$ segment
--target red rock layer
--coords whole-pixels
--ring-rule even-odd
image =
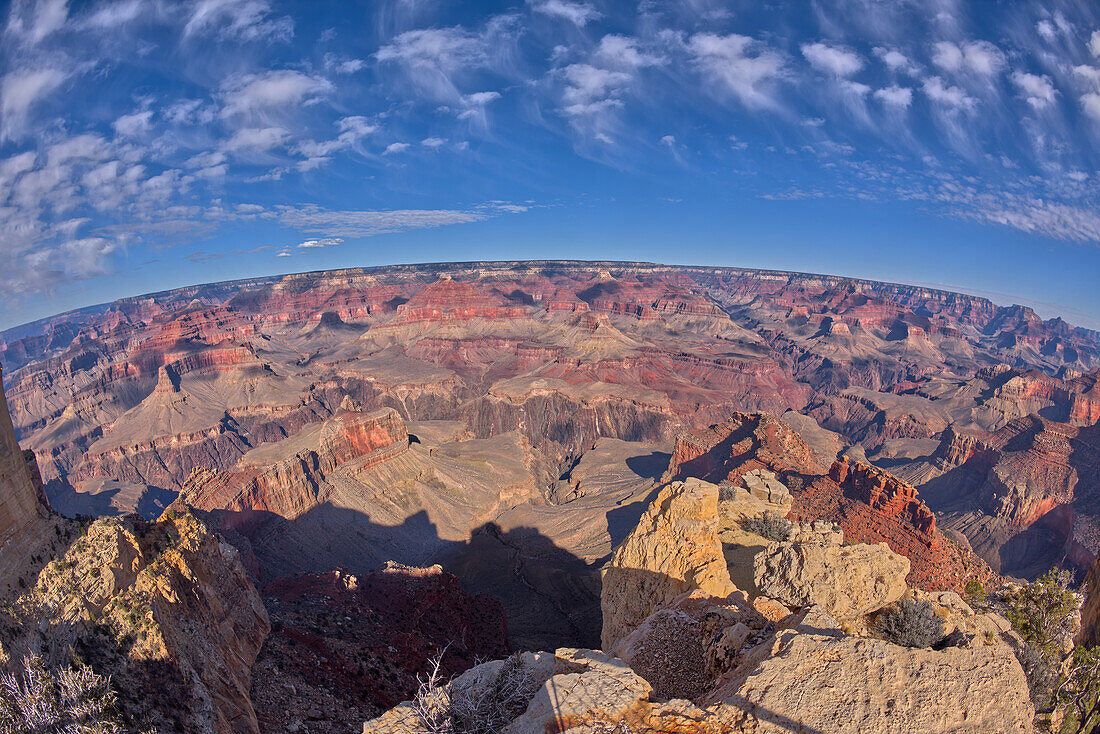
[[[871,506],[874,510],[904,519],[925,535],[935,536],[936,526],[935,514],[917,497],[917,490],[882,469],[863,462],[852,462],[846,456],[833,463],[828,476],[851,496]]]
[[[315,447],[304,447],[291,455],[263,466],[244,466],[220,472],[203,469],[193,471],[184,486],[180,501],[201,510],[259,511],[275,513],[288,519],[297,517],[323,501],[323,485],[326,475],[340,466],[354,463],[355,471],[376,465],[406,451],[410,443],[405,423],[394,410],[388,408],[370,413],[342,412],[323,425]]]
[[[766,414],[736,414],[727,423],[681,434],[677,439],[665,480],[694,476],[712,482],[735,482],[749,470],[763,468],[774,472],[792,489],[793,505],[789,517],[804,521],[823,519],[841,524],[847,540],[856,543],[886,543],[896,552],[908,557],[913,565],[907,579],[910,585],[931,590],[953,589],[961,592],[970,578],[989,579],[993,573],[979,557],[955,544],[936,529],[934,515],[918,497],[915,489],[882,470],[866,464],[838,461],[827,470],[809,446],[786,424]]]

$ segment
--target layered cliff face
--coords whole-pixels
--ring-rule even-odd
[[[799,521],[825,520],[838,523],[850,541],[865,543],[886,542],[892,550],[908,558],[912,565],[908,575],[909,584],[921,588],[962,590],[972,577],[986,582],[992,574],[986,563],[936,529],[936,517],[918,495],[918,491],[887,472],[869,464],[842,459],[826,466],[821,457],[785,422],[763,415],[737,414],[727,423],[682,434],[677,440],[666,478],[697,477],[708,481],[739,484],[750,471],[764,469],[773,472],[790,487],[793,503],[788,516]]]
[[[1100,486],[1100,431],[1096,424],[1080,427],[1033,416],[1015,419],[993,433],[979,434],[948,430],[930,459],[914,463],[903,470],[923,480],[921,492],[941,515],[943,525],[966,534],[973,548],[995,567],[1015,575],[1034,576],[1043,566],[1064,558],[1086,571],[1100,550],[1100,522],[1097,518],[1097,490]]]
[[[0,578],[13,578],[17,568],[23,563],[28,552],[37,546],[41,535],[48,529],[49,510],[33,455],[26,456],[17,443],[6,401],[0,393]]]

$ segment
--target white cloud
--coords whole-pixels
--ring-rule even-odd
[[[754,109],[773,109],[778,106],[773,89],[776,82],[783,77],[785,63],[782,55],[768,46],[749,37],[735,34],[721,36],[710,33],[698,33],[691,37],[687,46],[693,61],[709,80],[747,107]]]
[[[1100,57],[1100,29],[1092,32],[1088,46],[1093,56]]]
[[[482,32],[476,33],[461,27],[419,29],[401,33],[377,51],[373,57],[386,66],[391,66],[401,72],[414,88],[433,101],[453,104],[462,98],[461,81],[477,69],[491,68],[502,73],[511,71],[502,67],[516,35],[514,18],[510,16],[495,16]],[[401,96],[407,99],[410,91],[406,88],[401,90]]]
[[[1011,75],[1011,79],[1018,88],[1028,104],[1037,109],[1042,109],[1054,103],[1056,94],[1052,81],[1049,77],[1016,71]]]
[[[16,0],[10,8],[7,30],[9,34],[20,36],[32,44],[36,44],[63,27],[68,17],[68,0]]]
[[[895,85],[876,90],[873,96],[888,107],[899,109],[907,109],[910,105],[912,101],[912,89]]]
[[[977,100],[969,96],[959,87],[948,85],[939,77],[933,76],[924,81],[922,87],[925,94],[934,102],[952,111],[957,110],[971,111],[977,106]]]
[[[954,73],[969,72],[985,76],[991,76],[1001,70],[1005,65],[1005,54],[995,45],[986,41],[972,41],[959,44],[948,41],[934,43],[932,60],[935,65],[946,71]]]
[[[917,67],[906,55],[895,49],[890,49],[882,47],[874,47],[874,54],[893,72],[916,73]]]
[[[150,110],[144,110],[119,117],[114,122],[112,126],[117,134],[124,137],[136,137],[148,132],[151,127],[151,119],[154,113]]]
[[[77,20],[77,26],[83,29],[116,29],[135,20],[145,12],[146,6],[144,0],[116,0],[112,2],[102,2],[93,10]]]
[[[222,85],[223,107],[221,113],[223,117],[269,109],[311,104],[333,91],[333,85],[326,79],[291,70],[279,70],[230,78]]]
[[[567,83],[563,91],[564,111],[567,116],[576,117],[601,113],[609,108],[621,106],[622,102],[618,97],[625,86],[631,82],[633,76],[625,72],[609,70],[586,64],[572,64],[562,71]]]
[[[1083,65],[1073,67],[1074,73],[1082,79],[1087,84],[1091,86],[1096,90],[1100,90],[1100,68]]]
[[[803,55],[813,67],[823,72],[839,77],[848,77],[858,72],[863,66],[863,61],[854,51],[838,46],[833,46],[826,43],[818,42],[810,44],[802,44],[800,48]]]
[[[339,151],[355,148],[361,141],[378,130],[377,126],[364,117],[360,116],[348,116],[338,120],[334,123],[340,132],[335,139],[320,142],[311,140],[302,141],[296,146],[295,151],[300,154],[306,156],[309,162],[303,161],[298,164],[299,170],[309,170],[329,162],[331,155]]]
[[[438,137],[429,137],[421,141],[421,145],[433,149],[437,149],[443,146],[447,141]]]
[[[457,224],[478,222],[504,214],[526,211],[528,207],[499,203],[495,203],[465,210],[395,210],[373,211],[337,211],[325,209],[313,205],[279,206],[275,207],[275,215],[281,224],[304,232],[320,234],[324,237],[357,238],[408,230],[424,229]]]
[[[401,153],[406,151],[410,148],[410,144],[402,142],[395,142],[388,145],[383,152],[383,155],[388,155]]]
[[[301,243],[296,247],[303,249],[317,249],[339,245],[343,243],[345,239],[338,237],[328,237],[324,238],[312,239]]]
[[[1097,122],[1100,122],[1100,93],[1092,92],[1083,95],[1080,99],[1083,108],[1086,114]]]
[[[285,250],[281,250],[276,253],[276,257],[284,258],[288,257],[292,257],[292,252]]]
[[[15,70],[5,75],[0,82],[0,140],[22,134],[32,107],[60,86],[67,77],[64,73],[56,69]]]
[[[195,3],[184,29],[184,37],[200,34],[210,34],[226,40],[254,41],[262,39],[275,40],[287,40],[293,36],[293,22],[290,17],[273,17],[270,3],[265,0],[200,0]]]
[[[246,151],[254,151],[263,152],[285,144],[290,136],[289,131],[281,127],[268,127],[266,128],[245,128],[237,130],[222,146],[223,150],[231,152]]]
[[[1053,42],[1056,38],[1056,32],[1053,24],[1048,20],[1044,19],[1037,22],[1036,26],[1036,30],[1041,37],[1048,42]]]
[[[658,65],[664,63],[665,59],[661,56],[644,52],[638,49],[638,39],[621,35],[609,34],[602,38],[595,52],[595,59],[599,61],[601,65],[614,69],[629,70]]]
[[[598,19],[602,15],[591,4],[580,2],[571,2],[567,0],[537,0],[532,3],[532,8],[536,12],[566,20],[579,27],[583,27],[590,21]]]

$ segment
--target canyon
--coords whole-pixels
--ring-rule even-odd
[[[560,674],[610,674],[602,654],[626,658],[643,680],[627,680],[634,693],[667,685],[630,656],[668,637],[652,615],[690,617],[699,636],[707,611],[742,622],[761,650],[801,644],[852,660],[883,653],[869,641],[808,632],[803,615],[816,604],[844,616],[809,580],[772,580],[795,562],[833,568],[855,557],[884,571],[868,581],[850,573],[831,585],[888,586],[899,595],[863,603],[859,620],[906,594],[952,601],[974,580],[989,588],[1062,566],[1083,578],[1100,554],[1100,334],[980,298],[925,288],[803,273],[613,262],[433,263],[319,272],[193,286],[52,317],[0,333],[9,421],[0,471],[0,565],[47,597],[74,584],[65,569],[90,565],[85,545],[55,574],[31,558],[71,554],[82,526],[100,547],[124,548],[130,575],[94,595],[95,615],[136,583],[150,630],[187,625],[144,593],[143,567],[178,569],[156,593],[182,597],[191,583],[238,620],[230,639],[209,641],[237,662],[187,681],[215,730],[339,731],[377,715],[415,694],[426,660],[441,651],[447,677],[519,649],[545,682]],[[781,664],[731,651],[716,689],[683,695],[723,719],[747,677],[786,675]],[[794,521],[798,547],[774,555],[756,580],[752,560],[769,544],[729,520],[766,511]],[[691,522],[652,546],[678,516],[719,518],[714,540],[697,547]],[[960,666],[1019,676],[1005,659],[960,646]],[[658,711],[634,702],[637,721],[681,721],[686,711]],[[198,653],[165,631],[161,645],[175,659]],[[1001,638],[1000,620],[961,621]],[[125,680],[124,652],[105,656]],[[102,558],[101,570],[122,561],[113,549]],[[133,716],[159,717],[156,701]],[[737,722],[746,731],[769,730],[763,723]],[[169,540],[179,557],[160,559]],[[37,544],[52,532],[50,552]]]

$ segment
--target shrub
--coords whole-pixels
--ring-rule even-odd
[[[934,606],[927,602],[907,598],[902,600],[895,606],[887,608],[880,613],[876,622],[876,629],[882,638],[894,644],[914,648],[927,648],[940,641],[944,635],[943,621],[936,615]]]
[[[1057,655],[1062,643],[1072,635],[1075,626],[1074,617],[1078,606],[1076,597],[1068,587],[1071,580],[1071,573],[1063,570],[1051,570],[1036,581],[1006,594],[1007,617],[1024,639],[1052,657]]]
[[[491,679],[479,685],[458,688],[442,680],[441,665],[444,651],[431,662],[428,676],[422,680],[414,703],[424,734],[497,734],[524,712],[537,690],[539,684],[524,665],[520,653],[506,658]]]
[[[762,516],[749,518],[741,522],[742,528],[772,541],[786,541],[790,536],[794,527],[791,521],[772,513],[766,513]]]
[[[77,668],[65,667],[49,671],[38,656],[30,656],[24,660],[22,676],[11,673],[0,676],[0,732],[34,732],[42,734],[67,734],[74,731],[83,734],[123,734],[115,711],[116,698],[108,678],[100,676],[84,665]]]
[[[983,586],[979,580],[975,579],[972,579],[967,582],[964,592],[967,598],[979,603],[983,602],[987,596]]]

